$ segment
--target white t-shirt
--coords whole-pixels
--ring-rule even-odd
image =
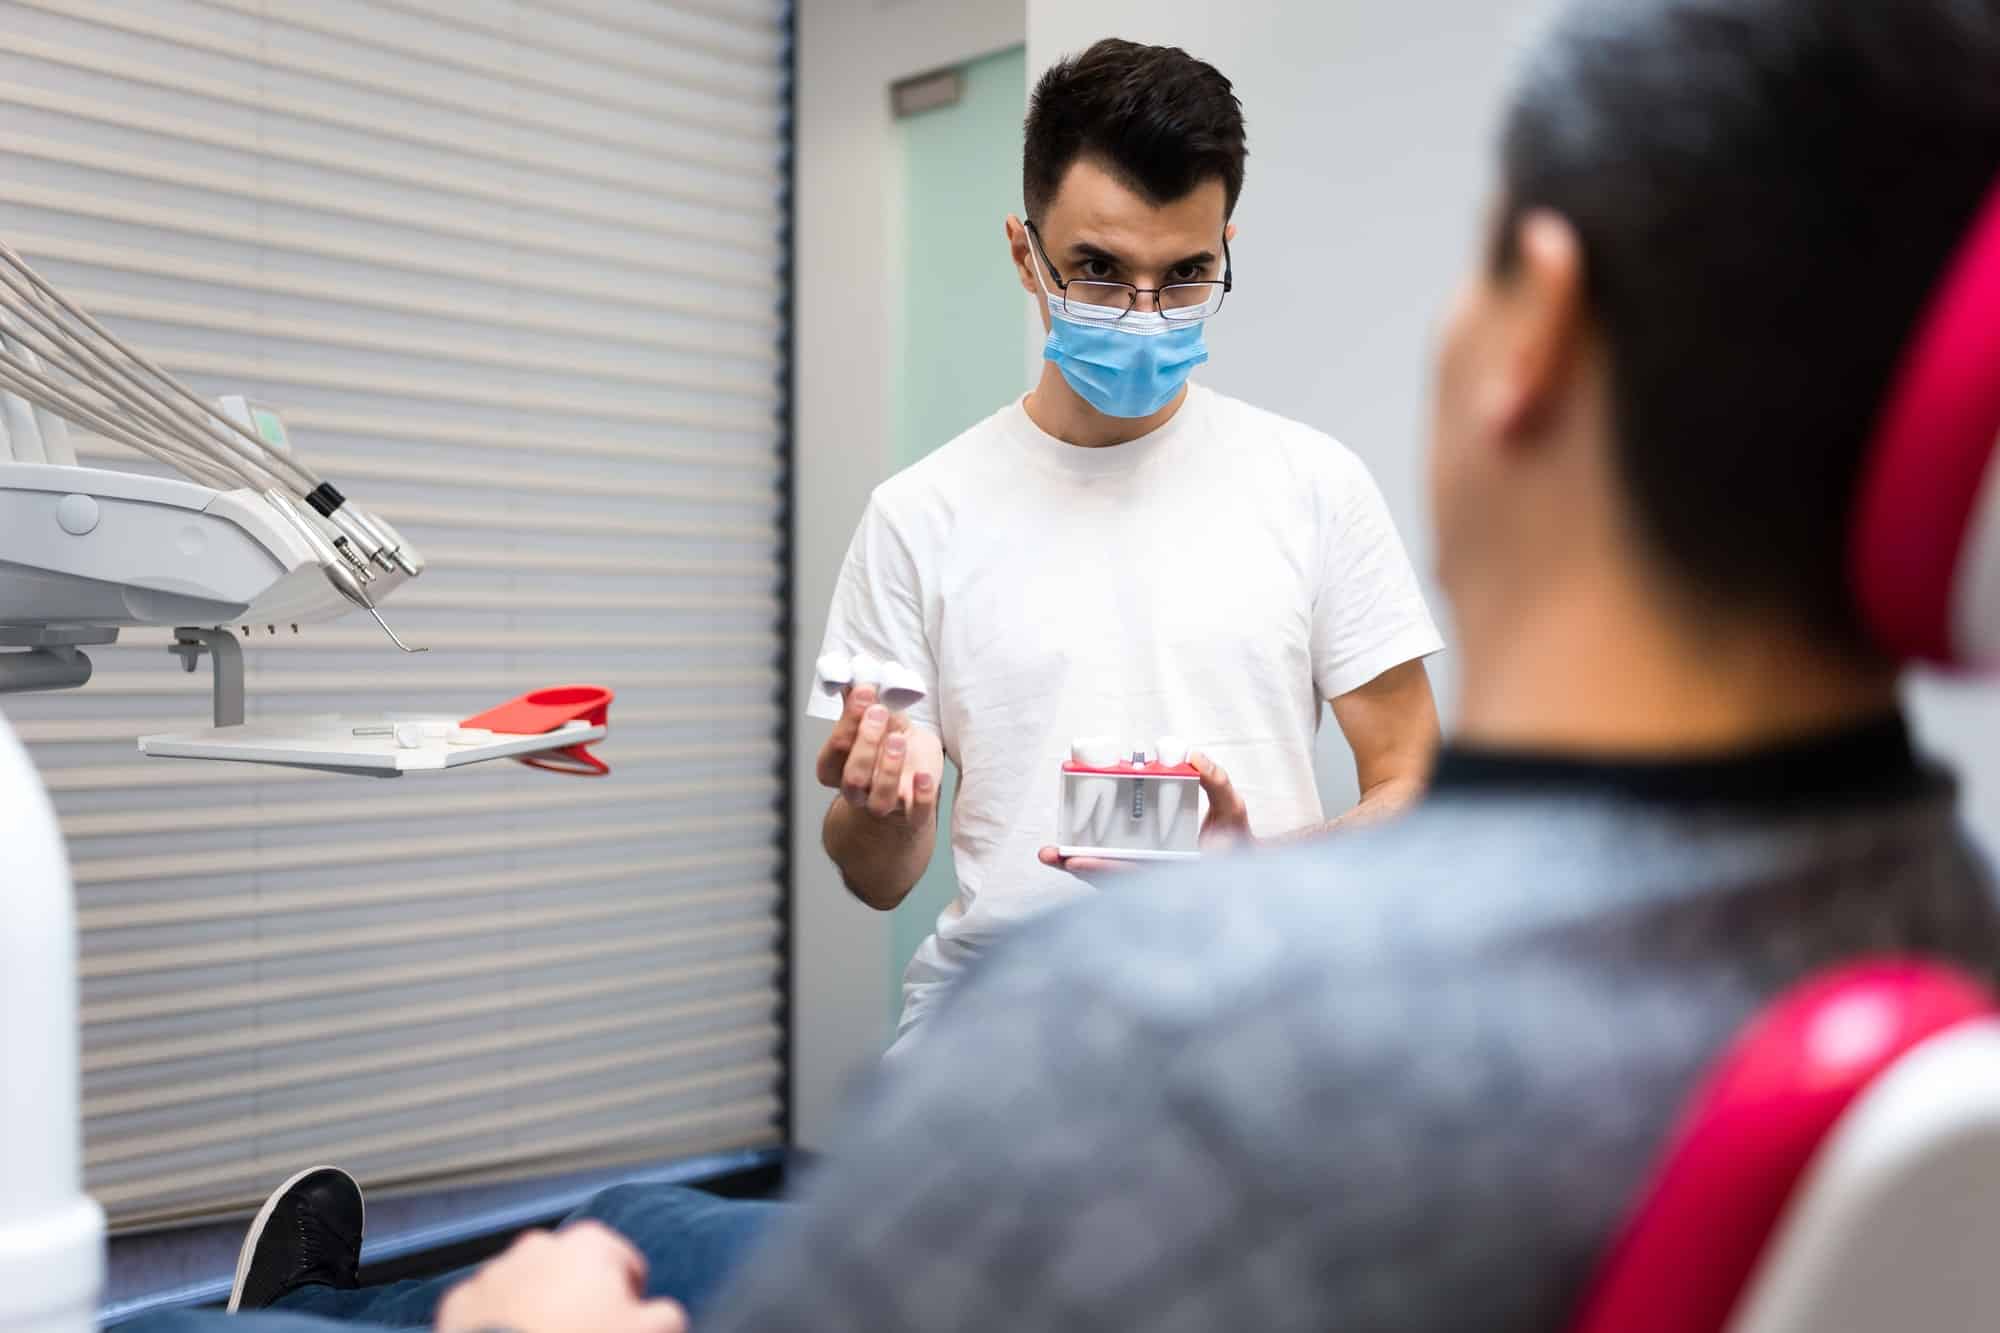
[[[877,488],[855,535],[836,586],[823,652],[864,653],[915,669],[929,692],[908,716],[938,734],[960,774],[950,829],[960,891],[905,973],[903,1035],[951,981],[1015,923],[1090,892],[1080,879],[1038,863],[1038,848],[1055,842],[1060,769],[1076,736],[1109,735],[1131,750],[1174,734],[1214,757],[1229,773],[1260,836],[1297,830],[1324,819],[1314,777],[1313,742],[1322,703],[1443,646],[1379,491],[1356,456],[1325,434],[1195,386],[1167,425],[1129,444],[1094,449],[1069,445],[1039,430],[1018,400]],[[840,704],[814,695],[808,714],[832,720]]]

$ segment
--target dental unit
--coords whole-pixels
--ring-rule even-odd
[[[1200,774],[1188,761],[1189,745],[1178,736],[1160,737],[1151,748],[1124,750],[1114,738],[1086,737],[1073,741],[1069,760],[1062,767],[1057,842],[1060,856],[1139,861],[1188,860],[1198,858]]]
[[[154,626],[174,631],[169,649],[189,673],[208,655],[214,677],[212,728],[139,738],[141,752],[153,757],[233,760],[381,776],[449,769],[493,759],[561,755],[571,761],[539,764],[585,774],[602,769],[582,748],[608,731],[594,687],[562,687],[592,702],[570,710],[525,708],[508,715],[535,728],[519,735],[464,719],[388,717],[245,721],[243,646],[227,625],[301,628],[363,610],[398,650],[414,654],[381,617],[380,604],[426,568],[423,556],[389,522],[349,499],[294,450],[278,412],[238,395],[209,404],[71,300],[6,245],[0,242],[0,693],[83,687],[93,670],[85,649],[115,643],[122,630]],[[121,445],[179,474],[171,478],[79,465],[73,431]]]

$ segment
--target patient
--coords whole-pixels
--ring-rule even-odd
[[[1431,461],[1440,568],[1464,645],[1458,735],[1439,758],[1429,803],[1400,824],[1274,856],[1141,883],[1028,932],[936,1020],[929,1053],[863,1110],[860,1130],[746,1267],[712,1327],[739,1329],[1537,1330],[1562,1329],[1693,1082],[1748,1017],[1801,975],[1852,956],[1907,951],[2000,972],[2000,924],[1988,871],[1960,833],[1952,779],[1916,757],[1897,707],[1897,664],[1870,645],[1847,590],[1848,527],[1864,452],[1912,327],[2000,174],[2000,0],[1610,0],[1573,6],[1533,55],[1508,109],[1490,237],[1442,335]]]
[[[1853,956],[1905,950],[2000,974],[2000,918],[1987,870],[1959,829],[1953,780],[1915,755],[1897,704],[1898,663],[1870,642],[1847,589],[1848,527],[1867,444],[1906,339],[2000,169],[2000,0],[1611,0],[1574,5],[1533,54],[1508,109],[1491,235],[1442,337],[1432,455],[1440,567],[1464,644],[1458,737],[1440,756],[1430,803],[1400,824],[1266,858],[1216,860],[1187,875],[1145,880],[1023,933],[937,1017],[931,1056],[883,1082],[800,1209],[775,1223],[707,1326],[730,1329],[1552,1330],[1562,1327],[1694,1080],[1748,1016],[1803,974]],[[653,1254],[678,1243],[664,1225],[637,1239]]]

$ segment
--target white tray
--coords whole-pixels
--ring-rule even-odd
[[[1141,862],[1192,861],[1201,859],[1199,852],[1122,848],[1101,848],[1077,846],[1058,846],[1057,851],[1062,858],[1082,858]]]
[[[140,752],[152,757],[220,760],[278,765],[371,776],[396,777],[408,772],[444,771],[478,763],[561,749],[606,738],[608,728],[577,721],[549,733],[527,736],[496,733],[492,741],[467,746],[431,741],[416,749],[400,748],[392,736],[355,736],[354,729],[422,718],[379,716],[325,716],[252,722],[240,726],[145,736],[138,741]]]

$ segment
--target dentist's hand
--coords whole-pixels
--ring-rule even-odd
[[[1209,800],[1209,810],[1199,834],[1199,845],[1204,852],[1225,851],[1254,844],[1246,803],[1234,787],[1224,769],[1211,758],[1199,751],[1189,755],[1189,763],[1199,772],[1201,786]]]
[[[942,749],[934,737],[879,704],[876,687],[864,684],[849,691],[843,713],[817,757],[817,778],[823,786],[838,790],[847,805],[877,820],[905,824],[914,829],[927,828],[935,818],[943,761]]]
[[[1056,846],[1042,846],[1037,856],[1041,864],[1064,871],[1093,884],[1111,881],[1147,868],[1148,863],[1095,857],[1063,857]]]
[[[1199,846],[1205,854],[1246,847],[1256,842],[1250,828],[1247,806],[1220,765],[1204,754],[1195,751],[1187,759],[1200,775],[1201,787],[1208,798],[1209,810],[1199,834]],[[1086,857],[1063,858],[1055,846],[1043,846],[1038,858],[1042,864],[1061,869],[1091,882],[1108,881],[1147,867],[1145,862]]]
[[[874,686],[857,686],[848,692],[843,713],[817,758],[817,777],[822,785],[837,790],[822,827],[822,843],[850,892],[867,906],[887,912],[900,903],[923,875],[934,848],[944,752],[938,735],[883,708]]]

